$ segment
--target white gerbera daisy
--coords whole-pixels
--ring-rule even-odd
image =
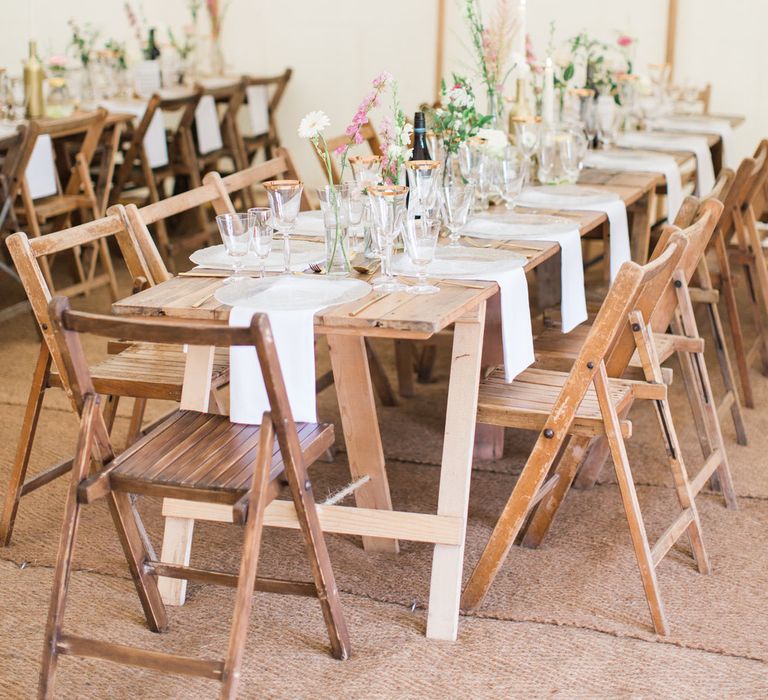
[[[324,129],[330,125],[330,120],[324,112],[320,111],[312,111],[305,116],[301,121],[298,130],[298,134],[300,138],[312,139],[317,137]]]

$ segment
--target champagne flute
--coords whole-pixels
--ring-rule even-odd
[[[427,280],[427,268],[434,258],[435,251],[439,230],[439,220],[425,217],[415,217],[408,215],[404,231],[405,248],[411,262],[417,269],[417,284],[408,289],[409,293],[420,295],[436,294],[440,291],[437,286],[429,284]]]
[[[475,184],[471,181],[466,185],[450,185],[442,187],[441,192],[443,207],[443,221],[449,231],[450,247],[459,247],[459,231],[466,225],[469,213],[475,194]]]
[[[224,280],[224,284],[234,283],[244,278],[239,275],[243,265],[243,260],[251,248],[252,230],[249,226],[248,214],[237,213],[233,214],[224,214],[216,216],[216,221],[226,252],[232,259],[233,274]]]
[[[291,270],[290,261],[290,235],[293,230],[300,207],[303,188],[303,182],[296,180],[275,180],[264,183],[273,217],[273,227],[283,234],[284,274],[290,274]]]
[[[541,134],[541,120],[538,116],[529,118],[521,118],[514,121],[517,145],[525,160],[525,184],[530,183],[531,179],[532,163],[533,156],[538,150]]]
[[[271,252],[273,236],[272,215],[271,209],[264,207],[248,208],[248,226],[252,232],[252,247],[258,258],[259,262],[259,277],[263,278],[265,274],[265,268],[266,260]]]
[[[439,174],[440,163],[435,160],[413,160],[406,164],[409,189],[408,209],[416,216],[424,216],[426,211],[434,208],[437,197],[438,189],[437,185],[440,179]]]
[[[383,277],[374,283],[374,290],[388,293],[393,292],[405,291],[407,286],[397,281],[392,272],[392,254],[395,241],[402,227],[405,213],[405,205],[408,188],[404,186],[384,185],[368,187],[368,192],[374,223],[377,229],[383,253],[382,258]]]

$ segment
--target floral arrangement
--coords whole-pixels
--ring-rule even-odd
[[[99,34],[98,30],[87,24],[82,28],[71,18],[68,23],[71,31],[70,48],[72,48],[79,59],[83,67],[87,68],[91,59]]]
[[[411,158],[412,150],[410,146],[413,130],[413,126],[407,122],[406,116],[399,103],[397,82],[392,80],[392,116],[383,117],[381,124],[380,131],[383,143],[382,149],[381,174],[384,183],[390,185],[398,185],[401,172],[407,160]]]
[[[125,44],[114,39],[109,39],[105,44],[105,49],[110,53],[114,60],[117,69],[121,71],[126,71],[128,67],[127,60],[127,53]]]
[[[466,0],[465,15],[469,27],[472,44],[480,74],[490,99],[495,99],[503,90],[506,80],[515,66],[512,58],[514,39],[519,23],[510,0],[497,0],[496,10],[493,24],[486,26],[483,21],[477,0]]]
[[[615,44],[609,44],[593,38],[583,32],[568,40],[571,59],[565,70],[566,81],[573,77],[575,71],[574,62],[580,55],[586,67],[586,78],[584,87],[593,89],[600,94],[613,94],[619,102],[617,76],[622,75],[632,75],[633,67],[628,51],[635,41],[630,37],[621,34]]]
[[[49,73],[55,77],[63,77],[66,73],[68,61],[67,57],[64,55],[53,55],[48,58],[47,62]]]
[[[126,0],[124,4],[124,8],[129,25],[133,31],[134,35],[142,53],[148,59],[153,58],[149,55],[150,33],[150,29],[144,13],[143,7],[140,3],[138,14],[133,8],[130,2]]]
[[[478,131],[492,121],[492,115],[481,115],[476,111],[474,93],[467,79],[454,74],[452,84],[449,89],[443,79],[441,87],[442,106],[431,111],[430,115],[431,127],[435,134],[443,143],[446,153],[457,153],[460,145],[473,136],[477,135]]]
[[[179,57],[182,61],[186,60],[191,54],[195,47],[195,43],[194,26],[188,25],[183,28],[182,39],[178,39],[170,27],[167,29],[168,39],[171,46],[177,53]]]
[[[220,38],[223,21],[229,6],[229,2],[220,2],[220,0],[206,0],[206,8],[208,13],[211,29],[211,36],[215,41]],[[190,8],[194,3],[190,3]]]
[[[349,148],[354,144],[360,144],[364,141],[361,131],[364,125],[369,122],[368,114],[375,107],[379,105],[381,95],[392,80],[392,76],[388,72],[383,72],[372,81],[372,89],[360,104],[345,132],[348,141],[334,150],[335,155],[341,157],[340,182],[342,178],[347,162]],[[329,183],[333,184],[331,157],[323,132],[330,124],[330,120],[323,111],[312,111],[301,120],[298,130],[299,137],[309,139],[316,151],[320,156],[326,167]]]

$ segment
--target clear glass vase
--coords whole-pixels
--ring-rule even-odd
[[[317,190],[324,219],[326,255],[325,274],[331,276],[340,277],[348,275],[351,270],[349,239],[350,213],[349,202],[350,193],[348,185],[328,185]]]

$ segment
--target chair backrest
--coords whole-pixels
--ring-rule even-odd
[[[708,248],[723,209],[722,203],[715,199],[708,199],[700,201],[693,197],[688,197],[681,207],[673,227],[665,227],[651,256],[652,260],[662,255],[674,235],[683,235],[687,243],[685,250],[677,268],[686,284],[690,282]],[[671,281],[659,299],[651,317],[651,326],[654,332],[664,332],[669,326],[678,303],[674,285]]]
[[[241,159],[244,149],[240,132],[237,123],[237,115],[245,100],[245,87],[243,81],[236,78],[234,82],[214,81],[212,80],[200,83],[198,87],[203,96],[211,96],[217,106],[219,126],[226,148],[231,151],[231,155],[235,161],[235,167],[245,167],[245,163]]]
[[[100,140],[107,116],[106,110],[99,109],[92,112],[77,114],[67,118],[31,120],[24,130],[22,141],[15,158],[8,165],[8,170],[4,170],[10,198],[15,198],[20,194],[25,186],[26,173],[36,145],[41,136],[46,135],[50,137],[53,144],[59,139],[80,140],[75,157],[75,162],[65,183],[57,182],[58,194],[76,194],[80,191],[87,169],[91,162]]]
[[[141,278],[152,280],[151,275],[138,245],[120,216],[112,215],[98,220],[42,236],[29,238],[24,232],[17,232],[8,237],[6,243],[42,334],[57,368],[61,368],[61,355],[53,337],[49,309],[52,293],[47,283],[39,259],[113,236],[117,241],[127,268],[134,279]]]
[[[245,75],[242,78],[243,87],[246,91],[248,87],[264,87],[269,93],[267,110],[268,112],[269,127],[268,134],[270,143],[274,146],[279,146],[279,138],[276,125],[276,111],[283,97],[288,84],[292,76],[292,69],[288,68],[281,74],[276,76],[266,77],[261,77]],[[256,137],[262,134],[255,134]]]
[[[349,143],[351,138],[345,134],[325,139],[328,149],[331,154],[331,172],[334,183],[340,182],[340,168],[334,155],[336,149]],[[378,136],[373,126],[369,122],[361,128],[360,133],[364,143],[367,143],[370,150],[370,155],[382,155],[381,144]],[[320,154],[313,148],[327,179],[327,172],[325,164]]]
[[[238,346],[255,346],[269,402],[272,419],[284,461],[292,460],[300,468],[303,463],[298,435],[294,424],[276,348],[267,315],[259,313],[254,315],[248,327],[231,327],[224,325],[202,325],[193,321],[183,321],[160,318],[122,318],[114,316],[83,313],[71,311],[67,297],[57,297],[50,302],[48,311],[57,345],[61,350],[61,363],[59,367],[76,409],[82,413],[86,397],[95,393],[79,334],[87,334],[115,340],[180,345],[197,345],[223,347]]]

